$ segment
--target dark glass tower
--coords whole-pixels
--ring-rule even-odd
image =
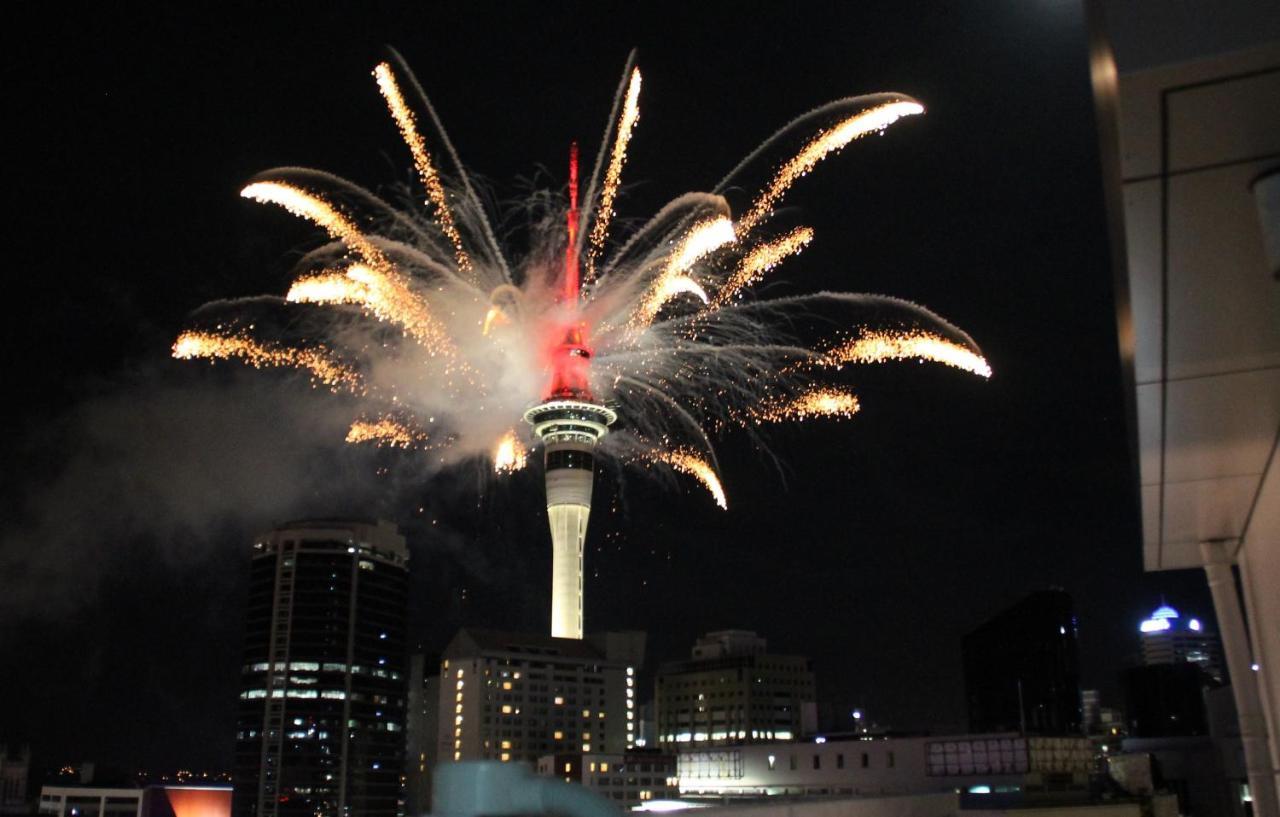
[[[233,813],[237,817],[394,817],[400,807],[406,700],[405,645],[408,553],[403,539],[389,522],[310,520],[286,525],[260,536],[254,544],[246,621],[246,642],[238,717]]]
[[[970,731],[977,732],[1020,732],[1043,735],[1077,735],[1081,729],[1081,717],[1076,626],[1071,597],[1061,589],[1033,593],[964,636],[962,648]]]

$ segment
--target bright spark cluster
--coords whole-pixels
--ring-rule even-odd
[[[845,419],[849,419],[860,410],[860,402],[852,392],[834,387],[821,387],[813,389],[795,397],[769,401],[760,404],[751,414],[754,421],[764,423],[798,422],[819,417]]]
[[[990,378],[993,372],[986,360],[980,355],[960,344],[948,340],[932,332],[917,330],[869,331],[827,352],[823,358],[825,365],[840,365],[850,363],[875,363],[912,359],[939,363],[969,372],[984,378]]]
[[[615,139],[604,178],[595,220],[589,238],[589,248],[586,260],[586,276],[589,282],[594,276],[595,264],[603,248],[613,214],[613,208],[621,180],[621,175],[632,133],[639,118],[639,96],[641,88],[641,75],[638,68],[632,71],[622,113],[617,126]]]
[[[439,174],[432,162],[424,140],[417,128],[414,115],[406,103],[389,64],[384,61],[375,68],[374,73],[379,89],[398,128],[404,141],[409,148],[421,181],[425,188],[428,202],[434,209],[435,216],[440,229],[452,244],[458,269],[463,272],[470,272],[472,264],[455,224]]]
[[[895,101],[868,109],[849,117],[830,129],[820,133],[792,159],[783,165],[738,225],[740,233],[744,235],[752,230],[772,212],[790,187],[831,153],[844,147],[857,138],[886,129],[901,117],[923,113],[923,106],[913,101]]]
[[[723,510],[727,510],[727,499],[718,475],[709,463],[694,451],[681,448],[681,449],[657,451],[652,457],[653,461],[664,464],[679,472],[693,477],[709,491],[717,505]]]
[[[495,473],[504,474],[520,470],[527,466],[528,452],[514,429],[508,431],[499,439],[492,456],[493,464]]]
[[[734,272],[717,291],[714,302],[717,307],[726,305],[743,290],[759,282],[769,272],[788,258],[799,253],[811,242],[815,232],[809,227],[800,227],[777,239],[759,245],[742,259]]]
[[[512,265],[426,97],[407,98],[392,62],[382,62],[372,74],[415,167],[423,212],[404,213],[369,191],[324,173],[287,168],[270,172],[243,189],[243,197],[279,207],[321,228],[331,241],[303,257],[281,308],[299,310],[283,327],[295,340],[266,342],[225,324],[182,332],[171,350],[176,359],[237,360],[252,366],[294,368],[359,404],[346,441],[413,450],[450,449],[439,463],[480,462],[499,476],[524,468],[537,441],[522,418],[527,407],[546,401],[553,366],[580,372],[593,399],[617,411],[620,421],[595,451],[628,465],[672,471],[699,481],[719,507],[728,508],[710,436],[735,428],[756,436],[769,424],[854,416],[862,405],[847,383],[854,365],[913,360],[939,363],[989,379],[992,369],[969,337],[923,307],[879,296],[829,292],[773,298],[745,294],[815,240],[811,227],[770,230],[768,222],[792,186],[833,153],[924,108],[906,96],[886,95],[840,100],[796,119],[749,156],[716,191],[749,185],[736,174],[760,158],[766,180],[740,216],[718,192],[680,195],[611,250],[609,236],[628,152],[640,117],[641,72],[628,69],[613,103],[581,217],[575,221],[588,286],[578,295],[550,278],[577,272],[576,257],[548,265],[567,245],[564,228],[533,231],[538,244],[521,252],[525,267]],[[545,191],[530,198],[520,213],[541,215],[543,224],[565,225],[564,211]],[[807,328],[839,325],[836,342],[809,337]],[[776,155],[784,144],[802,145],[796,154]],[[866,321],[848,313],[866,306]]]
[[[357,373],[335,361],[326,348],[292,348],[256,341],[244,334],[185,331],[179,335],[172,347],[172,355],[175,359],[188,360],[198,359],[219,360],[238,359],[255,368],[282,367],[302,369],[310,372],[314,380],[327,386],[354,391],[359,389],[361,381]]]
[[[413,428],[389,416],[385,416],[372,420],[357,420],[352,423],[344,440],[350,444],[371,443],[381,446],[409,449],[418,447],[428,439],[424,432]]]
[[[634,315],[631,322],[632,328],[643,328],[651,324],[666,303],[680,293],[694,293],[705,303],[709,300],[702,288],[685,274],[697,261],[735,240],[734,225],[730,219],[723,216],[701,222],[692,227],[679,243]]]

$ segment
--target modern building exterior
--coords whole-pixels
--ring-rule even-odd
[[[1094,74],[1117,285],[1117,332],[1130,412],[1134,499],[1142,514],[1142,555],[1147,571],[1203,568],[1211,591],[1226,664],[1239,713],[1255,815],[1280,816],[1280,593],[1280,318],[1280,212],[1277,208],[1280,156],[1280,19],[1269,4],[1226,2],[1215,5],[1211,19],[1189,4],[1172,13],[1170,4],[1143,0],[1107,0],[1093,49]]]
[[[579,784],[613,801],[622,808],[628,808],[650,802],[676,799],[679,795],[676,755],[654,750],[629,752],[624,754],[598,754],[586,755],[570,753],[547,755],[539,759],[537,767],[538,774],[562,778],[567,782]]]
[[[1194,663],[1220,684],[1227,680],[1222,660],[1221,642],[1209,626],[1197,618],[1183,618],[1173,607],[1162,605],[1140,624],[1140,633],[1143,663],[1149,666],[1182,663]]]
[[[1082,726],[1077,650],[1076,622],[1070,596],[1060,589],[1033,593],[963,637],[962,651],[970,730],[975,733],[1017,731],[1026,734],[1053,735],[1079,734]]]
[[[777,795],[820,797],[897,795],[955,791],[1028,797],[1086,798],[1093,751],[1090,741],[1085,737],[1044,737],[1001,734],[835,740],[730,746],[680,751],[677,760],[681,797],[754,798]]]
[[[768,653],[766,640],[752,631],[728,630],[708,633],[694,644],[691,660],[663,664],[656,677],[657,738],[660,745],[667,749],[794,740],[801,735],[804,705],[815,700],[815,681],[810,662],[806,657]]]
[[[441,761],[486,760],[536,762],[547,754],[622,754],[634,746],[636,717],[636,675],[643,662],[645,635],[639,632],[605,633],[582,640],[500,631],[465,628],[454,637],[443,653],[440,672],[438,753]]]
[[[251,563],[234,775],[236,817],[371,817],[396,815],[400,809],[407,694],[405,645],[408,549],[391,523],[341,520],[310,520],[287,524],[257,537]]]

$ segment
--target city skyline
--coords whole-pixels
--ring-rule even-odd
[[[648,664],[679,656],[697,633],[732,627],[758,630],[779,650],[813,656],[821,694],[863,700],[896,725],[963,722],[958,636],[1033,589],[1063,585],[1079,604],[1083,683],[1114,701],[1117,663],[1137,648],[1137,626],[1160,595],[1212,619],[1201,575],[1141,575],[1122,412],[1099,191],[1088,175],[1096,148],[1077,11],[1058,9],[1039,19],[960,9],[907,24],[912,10],[848,11],[804,49],[770,60],[754,56],[799,33],[778,16],[720,23],[707,11],[606,26],[607,11],[582,12],[597,36],[564,54],[570,36],[528,11],[479,49],[486,26],[467,17],[381,16],[322,61],[313,47],[345,29],[340,14],[305,21],[216,19],[196,32],[180,17],[111,21],[106,36],[62,26],[75,61],[23,50],[32,73],[49,78],[19,89],[19,107],[36,129],[19,190],[33,197],[20,256],[46,275],[22,281],[31,309],[10,328],[9,365],[32,383],[32,400],[5,409],[31,441],[69,432],[42,447],[7,440],[9,515],[3,576],[26,587],[7,603],[3,648],[26,653],[32,675],[5,676],[4,696],[33,702],[45,721],[6,709],[4,722],[49,731],[65,753],[76,721],[87,752],[127,755],[120,723],[157,735],[157,753],[186,753],[194,766],[231,755],[201,737],[233,713],[247,542],[275,522],[302,515],[385,515],[404,527],[414,554],[414,637],[437,651],[460,624],[542,631],[549,606],[550,557],[537,468],[505,488],[480,492],[473,472],[424,483],[397,453],[345,454],[324,445],[301,451],[276,430],[298,420],[331,432],[325,415],[308,416],[306,391],[247,385],[237,374],[179,373],[161,358],[187,310],[209,297],[256,292],[282,280],[291,260],[281,247],[308,246],[306,232],[239,203],[234,192],[258,168],[288,161],[333,168],[373,185],[404,179],[407,166],[366,76],[385,40],[404,51],[474,166],[504,200],[540,164],[553,187],[569,140],[598,140],[600,101],[633,44],[654,93],[633,147],[622,216],[645,214],[683,178],[712,183],[778,124],[834,96],[888,88],[919,95],[929,113],[863,148],[848,151],[797,190],[787,204],[824,221],[829,239],[809,249],[791,276],[925,301],[970,330],[993,361],[992,383],[970,383],[956,373],[876,370],[864,376],[879,405],[849,423],[776,434],[771,459],[739,438],[725,448],[731,509],[725,516],[696,493],[597,475],[587,561],[586,630],[657,630]],[[172,461],[210,473],[152,504],[156,526],[111,513],[110,498],[124,495],[145,511],[178,438],[200,453]],[[154,475],[93,494],[82,513],[105,521],[76,528],[59,516],[79,478],[121,473],[121,462]],[[118,456],[87,428],[129,429],[129,441],[156,440]],[[226,423],[210,421],[221,388],[252,398]],[[464,33],[448,43],[411,34],[437,26]],[[138,685],[154,692],[154,712],[128,702]],[[277,484],[310,472],[326,476],[288,491]],[[134,54],[107,47],[130,36],[140,30]],[[684,76],[713,65],[705,88]],[[51,92],[66,108],[38,111]],[[105,720],[83,717],[121,701]],[[730,44],[703,33],[728,26]],[[69,220],[79,240],[58,242]],[[220,486],[244,476],[244,494]],[[190,735],[171,733],[182,714]]]

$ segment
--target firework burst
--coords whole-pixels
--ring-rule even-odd
[[[509,263],[451,143],[419,85],[397,55],[374,68],[374,80],[416,169],[418,209],[403,211],[360,187],[317,171],[289,167],[266,172],[245,187],[243,197],[282,208],[322,229],[330,240],[304,256],[282,303],[308,330],[292,340],[259,338],[253,325],[220,308],[214,326],[196,326],[177,337],[172,354],[180,359],[237,360],[256,367],[293,367],[356,403],[347,442],[440,452],[445,465],[483,456],[497,475],[522,469],[539,440],[522,418],[535,406],[584,404],[615,425],[593,450],[625,466],[666,469],[695,479],[721,508],[728,506],[709,434],[813,419],[844,420],[859,412],[861,402],[846,382],[857,365],[912,360],[934,362],[989,378],[991,369],[970,337],[923,307],[883,296],[822,292],[773,300],[753,294],[753,287],[815,240],[811,227],[775,228],[777,207],[795,184],[825,159],[860,138],[924,111],[919,102],[897,93],[844,98],[803,115],[770,137],[710,193],[685,193],[620,241],[610,238],[624,167],[640,116],[641,73],[629,60],[579,210],[575,152],[569,204],[555,194],[539,194],[526,209],[535,214],[534,240],[520,265]],[[737,215],[723,192],[741,187],[747,170],[764,165],[764,185]]]

